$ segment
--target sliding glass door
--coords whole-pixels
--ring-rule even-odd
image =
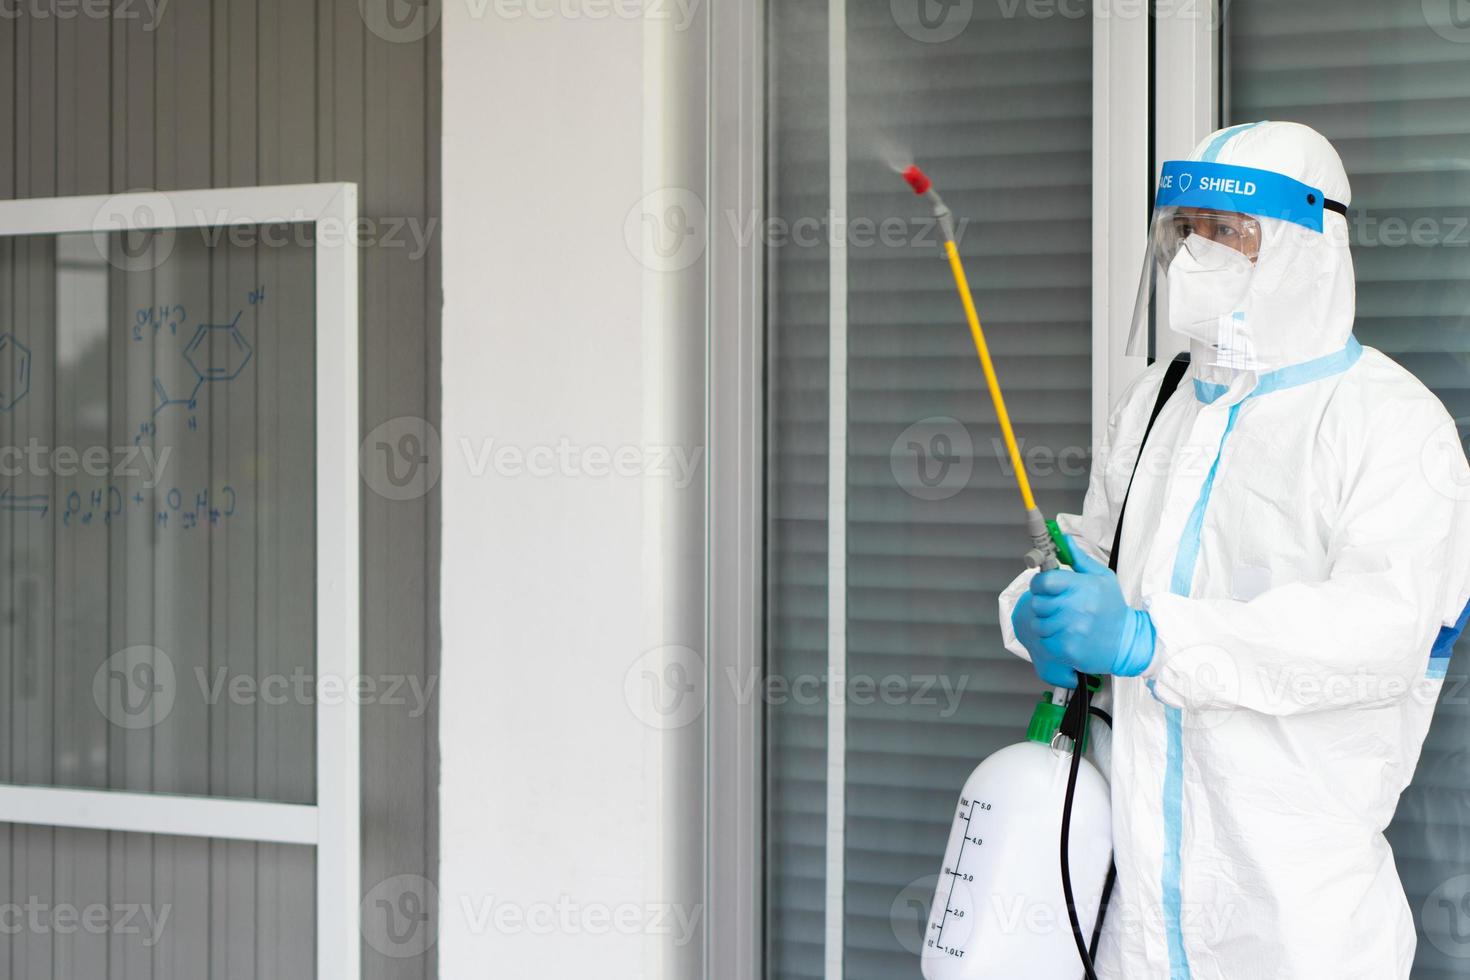
[[[919,954],[955,795],[975,764],[993,750],[1021,738],[1041,686],[1028,666],[1004,651],[999,640],[995,595],[1016,574],[1025,547],[1018,496],[934,221],[894,169],[915,161],[925,167],[958,217],[960,247],[1044,509],[1078,511],[1085,488],[1093,420],[1093,20],[1087,6],[791,2],[770,4],[770,207],[772,222],[793,234],[769,243],[768,612],[768,977],[918,978]]]

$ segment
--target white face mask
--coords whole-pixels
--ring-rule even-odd
[[[1173,330],[1211,345],[1219,345],[1223,333],[1230,333],[1234,314],[1241,309],[1250,287],[1254,266],[1250,259],[1232,247],[1195,235],[1190,235],[1171,261],[1167,274],[1169,323]]]

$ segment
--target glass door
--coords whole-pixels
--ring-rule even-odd
[[[907,163],[922,164],[956,215],[960,248],[1042,505],[1048,512],[1080,510],[1090,462],[1094,383],[1094,23],[1091,6],[818,2],[770,3],[768,211],[781,236],[768,241],[767,564],[767,963],[771,980],[916,978],[956,795],[980,759],[1022,736],[1041,687],[1030,667],[1001,647],[995,596],[1021,568],[1025,547],[1016,488],[932,214],[898,176]]]

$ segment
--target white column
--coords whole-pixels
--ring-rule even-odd
[[[441,977],[535,977],[553,980],[684,980],[701,955],[703,541],[702,536],[703,291],[703,153],[704,43],[700,4],[646,5],[662,23],[624,16],[630,5],[449,4],[443,5],[443,504],[439,970]]]

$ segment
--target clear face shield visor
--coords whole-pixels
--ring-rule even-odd
[[[1249,292],[1262,241],[1262,222],[1250,214],[1202,208],[1158,207],[1153,218],[1126,351],[1131,356],[1148,356],[1152,322],[1210,344],[1222,330],[1228,332]]]
[[[1247,300],[1270,226],[1264,217],[1289,222],[1322,233],[1324,206],[1345,212],[1345,207],[1326,201],[1320,191],[1275,172],[1196,161],[1170,161],[1163,168],[1128,340],[1127,354],[1148,357],[1154,330],[1167,328],[1203,344],[1214,364],[1240,369],[1254,369]]]

